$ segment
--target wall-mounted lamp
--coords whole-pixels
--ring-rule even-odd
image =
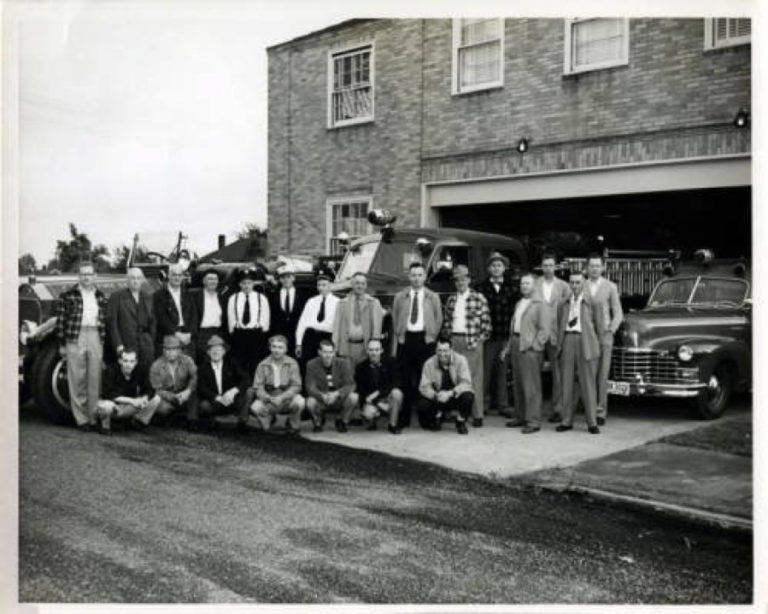
[[[516,148],[518,152],[518,153],[523,154],[528,151],[529,147],[529,139],[525,137],[524,137],[519,140]]]
[[[750,120],[750,116],[749,111],[743,108],[740,108],[733,120],[733,125],[737,128],[744,128],[749,124]]]

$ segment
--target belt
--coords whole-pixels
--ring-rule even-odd
[[[358,340],[348,339],[348,343],[353,344],[363,344],[364,342],[363,338]]]
[[[520,333],[512,333],[512,337],[520,337]]]
[[[575,331],[565,331],[565,334],[572,334],[570,335],[577,334],[582,334],[581,331],[577,331],[573,330]]]
[[[452,333],[452,336],[466,337],[469,335],[466,333]]]

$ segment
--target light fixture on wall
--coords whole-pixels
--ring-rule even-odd
[[[737,128],[743,128],[749,125],[750,119],[750,115],[748,110],[744,108],[740,108],[733,120],[733,125]]]
[[[529,148],[530,142],[530,138],[524,137],[518,141],[516,149],[518,153],[523,154],[527,152]]]

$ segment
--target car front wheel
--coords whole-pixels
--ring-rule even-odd
[[[732,392],[732,378],[730,372],[725,364],[720,364],[715,367],[708,380],[706,388],[701,390],[696,400],[696,404],[699,417],[706,420],[710,420],[718,418],[723,414],[730,400]]]
[[[52,343],[41,349],[33,367],[32,391],[36,404],[51,421],[58,424],[70,424],[74,421],[69,405],[69,397],[66,370],[66,362],[59,354],[58,347]]]

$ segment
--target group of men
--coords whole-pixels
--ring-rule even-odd
[[[384,348],[382,337],[384,311],[378,299],[367,293],[367,278],[362,272],[352,275],[350,292],[342,299],[331,292],[331,274],[321,269],[316,276],[317,295],[309,297],[295,286],[295,273],[287,263],[278,268],[279,289],[265,295],[263,272],[253,266],[237,272],[237,292],[223,294],[219,274],[211,269],[203,275],[203,288],[192,291],[183,286],[184,270],[176,264],[169,267],[167,283],[151,295],[143,293],[144,273],[135,267],[127,272],[127,287],[112,294],[108,301],[94,283],[94,268],[87,262],[79,267],[79,283],[60,296],[56,323],[62,353],[66,358],[71,407],[79,429],[110,433],[112,419],[128,420],[136,428],[144,428],[152,421],[163,423],[173,414],[183,412],[192,431],[211,427],[217,414],[236,414],[238,429],[246,430],[251,415],[265,431],[283,416],[287,432],[297,432],[302,417],[311,419],[315,431],[323,430],[327,412],[335,412],[335,429],[345,433],[356,409],[369,429],[376,429],[378,416],[388,416],[388,431],[398,435],[415,413],[422,428],[437,430],[452,417],[458,434],[468,434],[467,424],[481,428],[486,411],[509,412],[507,360],[511,360],[514,383],[514,413],[507,425],[531,433],[541,430],[541,364],[546,354],[553,371],[553,421],[559,421],[558,432],[572,428],[574,407],[581,396],[590,433],[606,420],[606,386],[613,334],[623,318],[615,285],[602,277],[603,261],[598,255],[588,258],[588,279],[580,272],[571,273],[570,285],[554,277],[555,256],[544,254],[541,278],[523,274],[518,287],[510,279],[508,258],[495,252],[487,262],[488,277],[472,288],[469,268],[459,263],[451,270],[456,290],[443,305],[440,296],[425,286],[426,274],[423,263],[413,261],[408,270],[409,286],[396,294],[391,305],[392,343]],[[107,368],[101,369],[105,345]]]

